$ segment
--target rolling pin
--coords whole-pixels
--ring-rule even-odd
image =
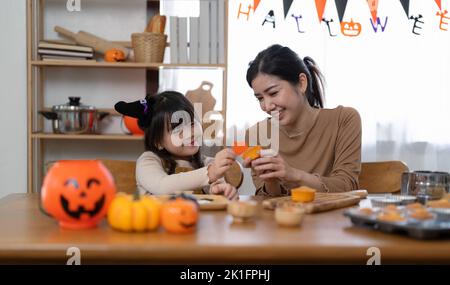
[[[111,49],[118,49],[123,51],[126,57],[128,57],[128,49],[121,45],[113,43],[104,39],[84,31],[80,31],[76,33],[70,31],[58,26],[55,26],[54,31],[62,35],[72,39],[78,44],[91,47],[97,52],[104,54],[107,51]]]

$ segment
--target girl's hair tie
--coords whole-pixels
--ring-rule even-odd
[[[148,109],[147,100],[145,99],[141,99],[140,102],[144,107],[144,114],[147,114]]]

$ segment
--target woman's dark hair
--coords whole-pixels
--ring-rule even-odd
[[[137,118],[139,127],[144,130],[145,135],[144,139],[145,149],[154,153],[160,158],[167,173],[171,174],[175,173],[176,162],[172,155],[165,149],[160,149],[157,147],[162,145],[165,131],[168,130],[169,132],[182,123],[187,123],[180,120],[175,123],[171,123],[172,115],[178,111],[185,111],[190,117],[190,123],[197,119],[192,103],[182,94],[175,91],[166,91],[153,95],[147,95],[145,99],[129,103],[119,102],[115,105],[115,109],[121,114]],[[195,168],[199,168],[204,166],[202,161],[201,152],[199,151],[191,158]]]
[[[250,87],[252,87],[251,83],[259,73],[276,76],[281,79],[289,82],[294,86],[299,84],[299,75],[303,73],[307,76],[308,86],[306,92],[306,96],[309,103],[312,107],[323,108],[324,89],[323,86],[324,79],[314,60],[310,57],[306,57],[302,60],[296,53],[289,48],[275,44],[260,52],[252,62],[250,62],[247,72],[246,78]]]

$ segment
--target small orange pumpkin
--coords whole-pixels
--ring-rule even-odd
[[[122,50],[118,49],[111,49],[105,52],[104,59],[106,62],[118,62],[125,61],[126,57],[125,58],[125,54]]]
[[[138,124],[138,120],[139,119],[128,116],[124,116],[124,123],[126,128],[134,135],[143,135],[144,133],[144,132],[139,126]]]
[[[164,204],[163,205],[161,211],[161,223],[164,229],[168,232],[178,234],[182,234],[191,233],[195,231],[198,219],[199,214],[198,209],[199,208],[197,203],[183,194],[175,197]]]
[[[160,200],[152,196],[142,195],[128,195],[124,193],[118,193],[110,205],[108,212],[108,222],[113,229],[129,232],[134,231],[143,232],[141,231],[153,230],[157,229],[160,223],[160,210],[162,204]]]
[[[106,167],[99,160],[68,160],[66,161],[58,161],[51,167],[44,179],[41,191],[41,196],[42,206],[45,211],[58,220],[61,227],[72,229],[83,229],[96,227],[98,223],[106,214],[109,206],[116,192],[116,187],[112,176]]]

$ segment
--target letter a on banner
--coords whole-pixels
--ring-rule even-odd
[[[323,16],[324,11],[326,3],[327,0],[315,0],[316,7],[318,16],[319,22],[322,22]]]
[[[367,0],[372,17],[373,23],[376,23],[377,21],[377,16],[378,0]]]
[[[335,2],[339,18],[340,22],[342,22],[344,15],[348,0],[335,0]]]

